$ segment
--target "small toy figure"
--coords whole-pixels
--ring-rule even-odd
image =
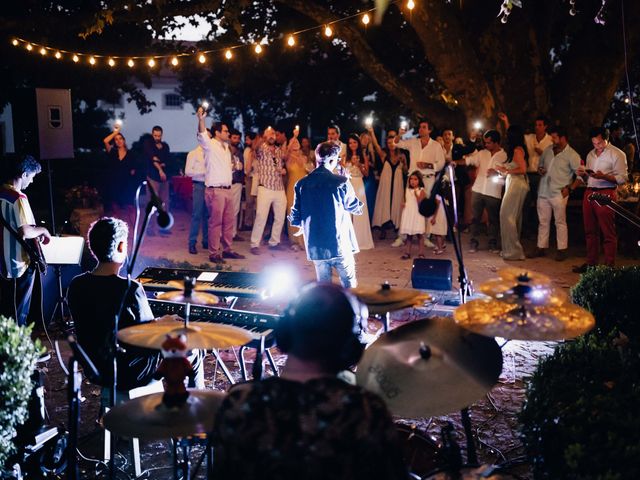
[[[187,401],[189,394],[185,387],[184,380],[187,376],[192,379],[195,377],[195,371],[187,358],[188,351],[186,341],[186,337],[182,335],[175,337],[168,335],[162,345],[162,349],[163,359],[154,375],[156,379],[164,378],[164,387],[163,404],[169,408],[177,408],[183,405]]]

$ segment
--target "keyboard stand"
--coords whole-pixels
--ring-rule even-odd
[[[222,359],[221,358],[218,349],[212,349],[212,352],[215,358],[217,363],[220,367],[227,378],[228,380],[232,385],[236,383],[231,374],[228,368]],[[246,377],[245,379],[243,375],[243,377],[246,382]],[[213,380],[215,383],[215,378]]]
[[[239,351],[239,358],[240,368],[241,374],[243,381],[247,381],[248,377],[245,359],[244,354],[247,349],[252,348],[256,348],[251,345],[255,342],[252,342],[249,344],[241,347]],[[275,376],[279,376],[279,372],[276,365],[272,354],[270,350],[273,345],[264,349],[264,352]],[[256,351],[257,354],[257,348]]]

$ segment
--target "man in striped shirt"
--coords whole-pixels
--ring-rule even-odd
[[[9,155],[2,162],[2,184],[0,188],[0,213],[7,223],[24,240],[36,239],[44,243],[48,243],[51,237],[46,228],[37,226],[27,197],[23,192],[32,182],[34,178],[41,170],[40,164],[31,156],[20,157],[16,155]],[[36,269],[35,265],[31,264],[28,254],[14,235],[5,226],[0,226],[0,242],[2,246],[0,253],[0,314],[16,319],[19,325],[26,325],[31,301]]]

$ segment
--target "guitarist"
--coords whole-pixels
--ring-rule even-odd
[[[23,192],[33,181],[35,175],[41,172],[41,166],[32,156],[5,155],[1,164],[0,175],[0,236],[0,301],[0,314],[16,319],[19,325],[25,325],[30,307],[35,277],[39,269],[38,262],[39,242],[49,243],[51,236],[46,228],[37,226],[27,197]]]

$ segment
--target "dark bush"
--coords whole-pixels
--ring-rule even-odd
[[[640,267],[636,266],[617,268],[600,266],[586,272],[572,289],[571,294],[573,302],[591,312],[596,320],[596,327],[595,332],[601,336],[605,336],[614,331],[620,331],[629,337],[634,344],[640,343]]]
[[[627,342],[611,335],[605,337],[590,335],[558,347],[553,355],[542,360],[527,387],[527,398],[519,417],[522,424],[522,435],[526,450],[533,463],[535,478],[566,479],[627,479],[640,478],[640,416],[637,409],[640,404],[640,356],[637,350],[621,345]]]

